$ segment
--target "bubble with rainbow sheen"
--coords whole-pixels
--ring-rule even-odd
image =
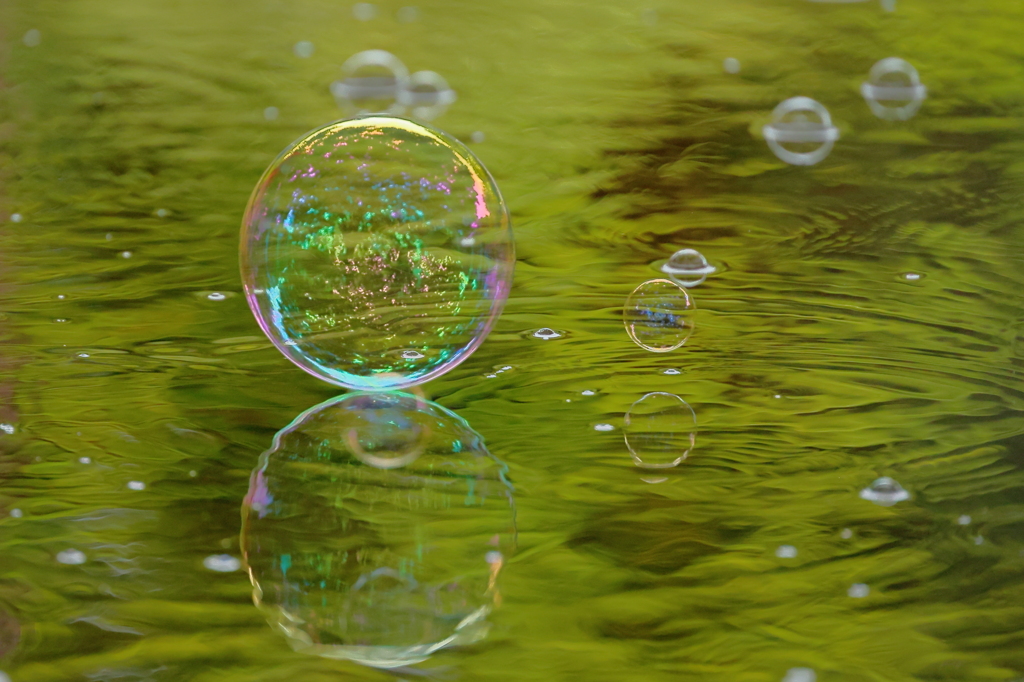
[[[465,145],[439,130],[399,118],[374,116],[338,121],[312,131],[290,146],[270,165],[252,194],[242,226],[240,260],[243,282],[250,306],[264,332],[285,356],[308,373],[334,384],[362,390],[385,390],[415,385],[439,376],[462,362],[480,345],[498,317],[509,292],[514,261],[514,243],[507,209],[492,176]]]

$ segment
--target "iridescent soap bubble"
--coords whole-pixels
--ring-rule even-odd
[[[872,66],[868,80],[861,85],[861,93],[872,112],[879,118],[889,120],[908,120],[914,116],[927,96],[927,88],[921,82],[916,68],[904,60],[896,57],[892,57],[881,60]]]
[[[773,110],[771,122],[763,127],[762,133],[772,151],[780,160],[793,165],[813,165],[823,160],[830,154],[835,142],[839,137],[839,129],[833,125],[829,112],[822,104],[808,97],[793,97],[782,102]]]
[[[689,337],[694,327],[691,314],[695,306],[686,290],[673,281],[662,279],[648,280],[635,289],[628,298],[624,310],[624,323],[628,336],[641,348],[653,352],[667,352],[681,347]]]
[[[333,83],[330,88],[338,104],[344,109],[359,114],[376,113],[403,114],[406,105],[399,101],[402,93],[406,90],[409,79],[408,69],[398,57],[384,50],[374,49],[360,52],[350,57],[342,66],[344,78]]]
[[[515,247],[506,207],[490,174],[464,145],[442,132],[405,120],[386,117],[367,117],[333,123],[308,134],[276,159],[255,188],[243,223],[240,256],[243,281],[250,306],[267,336],[295,365],[326,381],[351,388],[377,390],[411,386],[438,376],[464,360],[481,343],[501,311],[510,288]]]
[[[515,546],[514,505],[506,467],[489,453],[482,439],[464,420],[439,405],[406,393],[350,393],[307,410],[276,436],[253,473],[243,509],[242,550],[252,583],[254,600],[271,625],[297,651],[384,668],[414,664],[445,647],[476,642],[488,633],[487,615],[501,603],[499,574]]]
[[[626,446],[638,467],[653,469],[673,468],[685,460],[696,444],[696,414],[689,404],[677,395],[664,392],[651,392],[636,401],[625,415],[623,432]]]

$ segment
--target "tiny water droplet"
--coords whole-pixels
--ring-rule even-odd
[[[595,395],[595,391],[589,389],[587,390],[582,391],[581,395],[586,396],[591,396]]]
[[[22,39],[24,44],[29,47],[37,47],[41,42],[41,32],[37,29],[33,28],[28,30],[24,35]]]
[[[90,464],[92,460],[91,459],[90,457],[84,456],[80,457],[78,461],[82,464]]]
[[[132,252],[127,250],[122,252],[121,252],[120,256],[123,258],[127,259],[132,257]]]
[[[12,518],[23,518],[23,511],[18,508],[12,508],[9,513]]]
[[[203,566],[212,571],[225,573],[239,570],[241,566],[240,560],[233,556],[224,554],[214,555],[206,557],[203,561]]]
[[[781,545],[776,550],[775,555],[779,558],[789,559],[790,558],[795,558],[798,554],[797,548],[791,545]]]
[[[740,72],[741,65],[738,59],[732,57],[728,57],[723,62],[723,68],[727,73],[732,74],[736,74]]]
[[[857,583],[849,586],[847,593],[850,598],[862,598],[867,597],[870,593],[870,589],[868,585],[861,583]]]
[[[135,491],[143,491],[146,487],[145,483],[140,481],[130,481],[127,485],[128,488]]]
[[[223,301],[228,297],[224,294],[219,292],[210,292],[206,298],[212,301]]]
[[[962,515],[957,518],[957,523],[964,526],[968,525],[972,522],[972,518],[968,515]]]
[[[189,472],[189,476],[194,478],[195,477],[197,476],[197,471],[195,470],[190,470]]]
[[[594,426],[594,430],[602,432],[608,432],[614,430],[614,426],[610,424],[605,423],[601,423]]]
[[[315,47],[313,43],[309,41],[298,41],[293,47],[293,51],[296,56],[300,58],[308,58],[312,56],[315,50]]]
[[[77,356],[81,358],[86,358],[90,357],[88,353],[83,353],[78,353]]]
[[[840,536],[844,539],[851,539],[853,536],[853,532],[850,528],[846,528],[842,530]]]
[[[15,223],[19,223],[23,220],[23,216],[19,213],[13,213],[10,217],[10,221]]]
[[[61,551],[56,555],[56,559],[59,563],[67,565],[79,565],[85,563],[87,559],[86,555],[79,550],[71,548]]]
[[[479,144],[485,141],[486,137],[485,133],[481,131],[474,131],[470,137],[472,143]]]
[[[170,211],[165,208],[160,208],[155,211],[155,215],[160,218],[165,218],[170,215]]]
[[[980,546],[984,543],[984,539],[982,536],[979,536],[975,537],[974,542],[975,544]]]
[[[661,373],[665,375],[680,375],[682,372],[678,369],[673,368],[664,369]]]

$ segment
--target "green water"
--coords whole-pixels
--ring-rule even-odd
[[[900,0],[892,13],[875,1],[831,4],[794,0],[695,2],[441,2],[421,4],[416,22],[396,21],[401,3],[379,2],[375,19],[358,22],[347,2],[26,0],[0,4],[0,424],[0,669],[15,682],[122,680],[451,680],[781,680],[791,668],[813,668],[819,680],[1012,680],[1024,678],[1024,391],[1024,256],[1024,1]],[[297,415],[337,393],[290,364],[263,338],[240,293],[237,230],[250,190],[272,157],[302,133],[341,115],[327,88],[351,53],[372,48],[391,50],[412,69],[442,72],[460,98],[434,123],[471,144],[501,186],[514,218],[518,257],[512,296],[492,335],[469,360],[422,390],[481,434],[514,485],[516,545],[500,570],[500,599],[485,637],[393,674],[293,651],[253,604],[248,575],[205,569],[204,558],[224,554],[239,558],[240,509],[259,456]],[[654,355],[632,344],[623,327],[623,302],[673,251],[699,249],[719,270],[690,292],[696,304],[693,336],[678,350]],[[680,466],[656,471],[637,467],[623,436],[629,406],[652,391],[676,395],[697,415],[695,443]],[[812,167],[789,167],[775,158],[759,134],[777,103],[800,94],[825,103],[842,135],[827,159]],[[916,118],[901,123],[875,119],[858,91],[873,63],[895,54],[916,66],[929,94]],[[896,478],[912,498],[887,508],[858,497],[880,475]],[[646,441],[648,448],[688,446],[684,435]],[[316,46],[308,59],[292,53],[302,39]],[[562,334],[547,341],[530,335],[544,326]],[[738,75],[722,70],[729,56],[742,64]]]

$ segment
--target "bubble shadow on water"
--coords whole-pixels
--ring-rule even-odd
[[[418,664],[440,649],[477,642],[488,634],[487,616],[501,603],[498,578],[516,543],[514,500],[505,465],[489,453],[483,440],[462,418],[437,404],[407,393],[349,393],[306,410],[275,436],[271,448],[261,456],[242,507],[242,555],[253,586],[253,602],[296,651],[386,669]]]

